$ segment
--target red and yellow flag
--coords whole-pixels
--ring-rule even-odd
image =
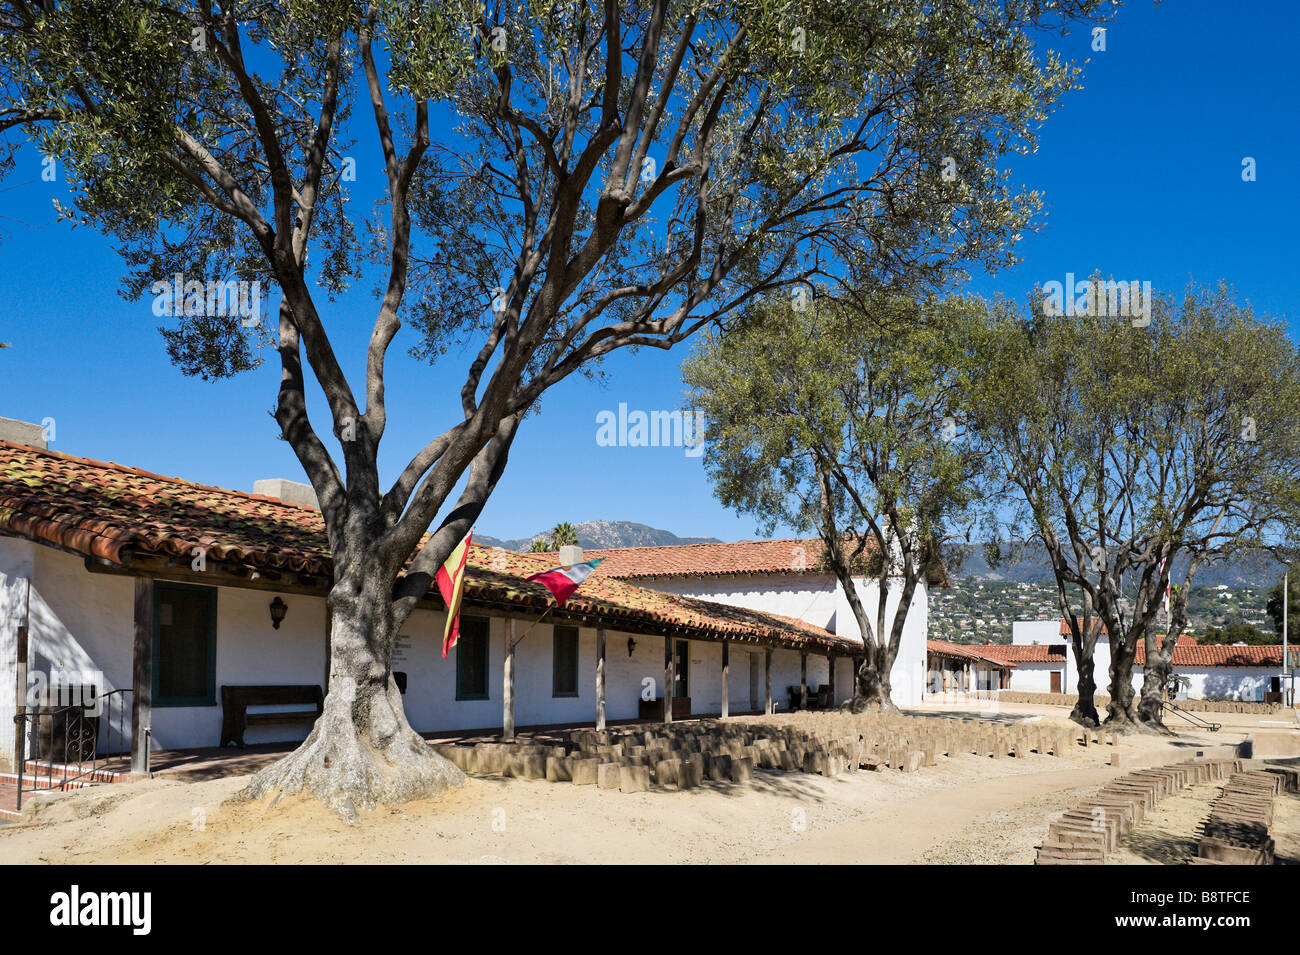
[[[446,658],[450,649],[457,643],[459,635],[459,616],[466,573],[467,561],[472,535],[472,530],[453,550],[436,575],[436,580],[447,609],[447,618],[442,647],[442,657]]]

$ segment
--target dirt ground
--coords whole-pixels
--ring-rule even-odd
[[[1182,759],[1229,739],[1135,737],[1122,741],[1119,767],[1110,766],[1113,747],[1089,747],[1062,758],[1032,754],[1022,758],[941,757],[938,765],[909,774],[887,770],[832,777],[758,771],[750,784],[711,783],[694,790],[629,794],[566,783],[481,777],[439,799],[377,810],[348,826],[312,799],[285,799],[273,806],[236,799],[248,776],[189,781],[161,775],[150,782],[39,796],[23,823],[0,827],[0,862],[49,864],[158,863],[698,863],[1030,863],[1051,819],[1116,775],[1137,767]]]

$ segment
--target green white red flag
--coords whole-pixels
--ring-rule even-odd
[[[526,580],[543,584],[554,596],[558,606],[562,606],[567,600],[590,575],[603,559],[601,558],[572,565],[564,566],[529,576]]]
[[[459,617],[467,566],[467,561],[472,535],[472,530],[453,550],[436,575],[436,580],[447,610],[447,616],[442,647],[442,658],[446,658],[450,649],[457,643],[459,635]]]

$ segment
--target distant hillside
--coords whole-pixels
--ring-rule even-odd
[[[986,561],[981,547],[972,543],[968,556],[960,568],[948,568],[952,579],[970,577],[984,582],[1001,581],[1015,583],[1032,583],[1049,582],[1054,580],[1044,547],[1037,544],[1026,545],[1023,549],[1021,561],[1013,565],[990,568]],[[1210,587],[1222,585],[1231,587],[1250,586],[1271,588],[1281,576],[1283,566],[1266,554],[1258,553],[1202,567],[1196,575],[1195,585]],[[1185,563],[1178,560],[1174,562],[1174,577],[1185,570]]]
[[[586,549],[598,549],[643,546],[658,546],[720,542],[715,537],[680,537],[671,532],[635,522],[621,521],[587,521],[574,524],[580,546]],[[477,542],[517,552],[526,552],[535,540],[545,537],[550,532],[548,528],[527,538],[503,540],[480,534],[474,535]]]
[[[990,569],[984,558],[982,548],[975,546],[959,569],[949,568],[951,588],[931,590],[930,627],[934,636],[961,643],[1010,642],[1013,621],[1055,619],[1060,615],[1055,585],[1043,547],[1027,546],[1019,563]],[[1281,575],[1281,565],[1262,553],[1201,568],[1197,574],[1188,601],[1188,632],[1201,633],[1208,627],[1244,623],[1272,633],[1273,625],[1265,610],[1268,593]],[[1175,561],[1175,576],[1186,567]]]

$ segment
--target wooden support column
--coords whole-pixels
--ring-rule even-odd
[[[606,632],[604,628],[597,629],[596,691],[596,722],[595,729],[600,732],[606,728]]]
[[[772,694],[771,671],[772,667],[773,651],[770,647],[765,650],[765,703],[764,710],[765,714],[770,715],[774,712]]]
[[[807,651],[801,651],[800,658],[800,708],[806,710],[808,705],[807,698]]]
[[[515,678],[515,619],[508,617],[505,622],[505,641],[503,675],[503,739],[510,740],[515,738],[514,690]]]
[[[830,689],[830,704],[833,709],[837,703],[836,692],[836,676],[835,672],[836,666],[836,657],[834,653],[830,653],[827,657],[828,661],[828,685]]]
[[[134,629],[133,648],[131,773],[143,776],[149,774],[149,745],[151,721],[154,582],[150,577],[135,577],[134,582]]]
[[[663,722],[668,723],[672,722],[672,708],[673,690],[675,681],[674,664],[674,639],[670,637],[665,637],[665,666],[663,700]]]
[[[729,717],[729,702],[728,687],[729,665],[729,641],[723,640],[722,645],[721,695],[721,718],[725,719]]]

